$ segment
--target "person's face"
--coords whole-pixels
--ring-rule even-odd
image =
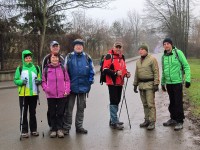
[[[50,47],[52,53],[57,53],[55,54],[59,53],[60,47],[60,45],[56,44]]]
[[[141,48],[138,50],[139,55],[142,56],[146,56],[148,53],[145,49]]]
[[[80,53],[83,51],[83,45],[79,44],[76,44],[74,47],[75,52]]]
[[[32,57],[30,56],[28,56],[24,58],[24,60],[27,64],[28,63],[32,62]]]
[[[59,60],[58,56],[52,55],[51,58],[51,62],[53,65],[57,65],[59,61]]]
[[[171,51],[172,49],[172,45],[170,43],[166,42],[163,44],[164,49],[168,51]]]
[[[122,46],[118,45],[113,48],[113,49],[117,54],[121,54],[122,52]]]

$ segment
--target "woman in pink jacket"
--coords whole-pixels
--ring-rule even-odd
[[[48,105],[50,112],[50,118],[51,122],[52,130],[50,134],[50,137],[53,138],[57,136],[60,138],[63,138],[64,136],[62,129],[63,118],[65,102],[66,97],[70,92],[70,82],[67,70],[65,70],[63,66],[59,62],[59,54],[50,54],[49,58],[49,62],[51,62],[44,68],[42,78],[42,87],[46,95],[48,101]]]

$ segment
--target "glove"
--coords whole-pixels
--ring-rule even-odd
[[[159,89],[158,85],[154,85],[154,92],[160,91],[159,90]]]
[[[28,81],[27,79],[24,79],[22,82],[23,85],[26,85]]]
[[[134,85],[134,92],[137,93],[138,93],[137,86]]]
[[[36,85],[40,85],[41,83],[41,81],[37,79],[35,79],[35,83]]]
[[[161,85],[162,89],[162,91],[166,92],[166,90],[165,85]]]
[[[191,84],[189,83],[191,82],[185,82],[185,87],[188,88],[189,88]]]

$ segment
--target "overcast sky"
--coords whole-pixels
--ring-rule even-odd
[[[115,0],[109,4],[109,9],[90,9],[86,11],[86,16],[96,19],[104,20],[108,23],[111,24],[113,21],[118,20],[122,18],[126,18],[128,10],[135,10],[139,13],[142,13],[144,5],[144,1],[146,0]]]

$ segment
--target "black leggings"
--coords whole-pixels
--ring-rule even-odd
[[[120,86],[108,85],[110,100],[110,105],[117,105],[117,107],[119,103],[120,103],[122,91],[122,86]]]

